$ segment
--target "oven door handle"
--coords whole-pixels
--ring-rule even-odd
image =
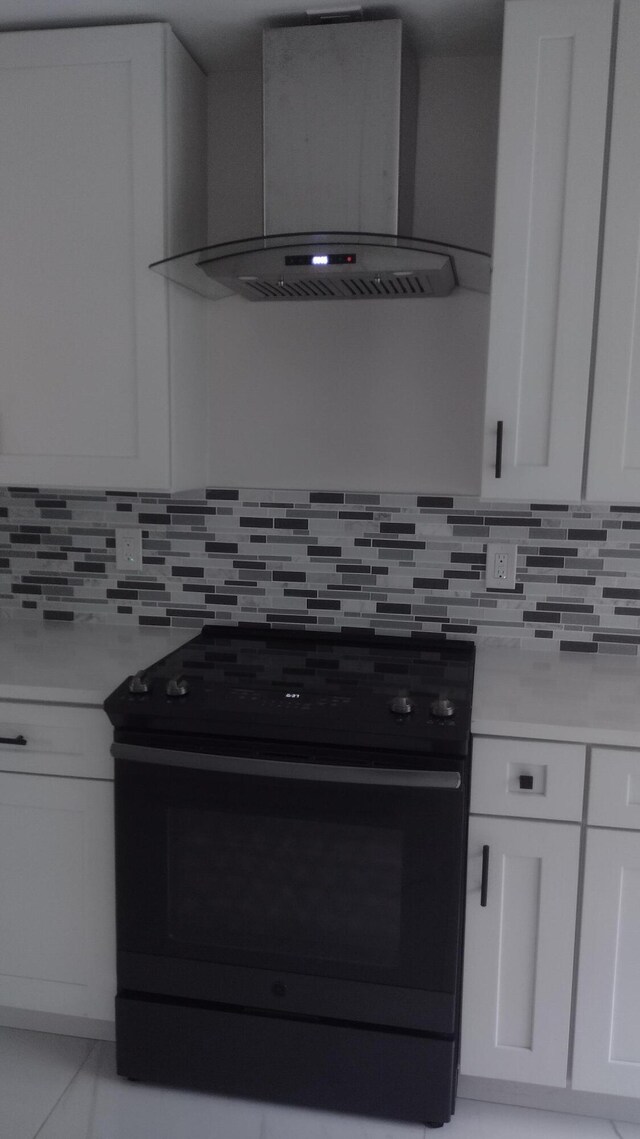
[[[114,758],[171,767],[188,768],[241,775],[250,775],[311,781],[424,788],[431,789],[458,790],[462,782],[460,773],[456,771],[397,769],[357,767],[266,759],[243,756],[230,756],[215,754],[205,754],[117,743],[112,746],[111,751]]]

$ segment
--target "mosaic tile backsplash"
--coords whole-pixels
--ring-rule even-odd
[[[279,625],[315,627],[357,626],[406,635],[413,631],[443,632],[452,636],[516,643],[523,647],[637,655],[640,644],[640,506],[489,503],[476,498],[356,493],[210,489],[189,497],[139,493],[59,491],[13,488],[0,491],[0,606],[7,615],[61,621],[85,620],[197,628],[205,621],[264,621]],[[487,541],[508,541],[518,546],[516,589],[508,591],[486,590],[484,580]],[[143,573],[124,573],[115,567],[115,527],[134,526],[142,529]]]

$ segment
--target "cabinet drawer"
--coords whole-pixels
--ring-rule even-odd
[[[474,740],[471,803],[471,813],[569,820],[580,820],[582,816],[585,758],[585,746],[577,744],[481,737]]]
[[[588,822],[592,825],[640,830],[640,751],[614,749],[597,747],[593,748],[589,795]]]
[[[0,742],[0,771],[107,779],[113,779],[113,768],[110,750],[112,731],[106,715],[101,709],[5,701],[0,701],[0,739],[10,742]],[[26,743],[16,742],[23,738]]]

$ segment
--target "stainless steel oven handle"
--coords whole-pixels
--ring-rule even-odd
[[[457,790],[461,785],[460,772],[450,771],[415,770],[355,767],[256,758],[252,757],[194,753],[124,744],[114,744],[111,749],[114,758],[165,766],[197,769],[210,771],[312,781]]]

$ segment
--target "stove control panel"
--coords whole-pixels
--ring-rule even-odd
[[[281,691],[267,692],[258,690],[235,688],[231,692],[232,696],[258,710],[276,711],[280,709],[295,711],[309,711],[316,708],[321,709],[343,709],[352,703],[351,697],[344,695],[332,695],[320,696],[293,689]],[[210,695],[215,699],[215,689]]]

